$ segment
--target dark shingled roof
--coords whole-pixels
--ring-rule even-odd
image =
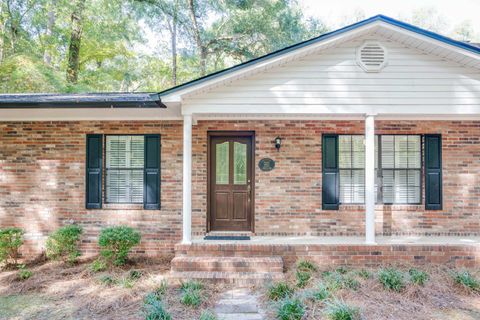
[[[165,108],[165,105],[161,103],[158,93],[95,93],[73,94],[41,94],[0,94],[0,108],[6,109],[13,108]]]

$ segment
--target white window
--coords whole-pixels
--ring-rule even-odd
[[[421,204],[421,135],[380,135],[375,138],[375,156],[376,180],[375,189],[377,202],[387,204]],[[340,203],[346,204],[364,203],[365,197],[365,190],[364,135],[339,135]]]
[[[106,164],[105,191],[106,203],[143,203],[144,175],[144,136],[129,135],[113,136],[106,136]]]

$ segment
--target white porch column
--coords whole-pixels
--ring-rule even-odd
[[[182,213],[183,217],[183,233],[182,244],[190,244],[191,242],[192,207],[191,200],[192,202],[192,115],[184,115],[183,128],[183,209]]]
[[[367,114],[365,120],[365,240],[367,244],[375,244],[375,189],[374,191],[375,183],[375,122],[374,115]]]

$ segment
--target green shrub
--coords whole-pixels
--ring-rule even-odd
[[[347,305],[344,301],[335,300],[334,301],[327,303],[327,307],[325,311],[326,315],[327,315],[328,319],[335,320],[353,320],[360,319],[360,313],[358,308]]]
[[[208,310],[204,310],[201,314],[199,320],[217,320],[217,318],[215,314],[212,311]]]
[[[394,268],[384,268],[386,269],[381,269],[379,273],[379,281],[381,282],[385,289],[394,290],[392,291],[400,292],[404,287],[405,286],[404,281],[404,277],[402,272]]]
[[[101,259],[96,259],[91,263],[90,268],[91,271],[96,273],[97,272],[103,271],[107,269],[107,265],[105,261]]]
[[[133,279],[129,277],[131,276],[124,276],[122,277],[116,281],[116,285],[117,284],[122,287],[128,289],[130,289],[134,287],[136,280],[137,279]]]
[[[187,289],[183,291],[181,299],[181,303],[187,306],[198,307],[202,302],[202,290],[194,289]]]
[[[469,271],[465,270],[463,271],[457,272],[453,272],[453,274],[452,275],[456,283],[461,285],[471,290],[476,291],[480,291],[480,282],[472,275],[471,275]]]
[[[116,227],[109,227],[102,230],[99,237],[99,245],[101,248],[101,254],[109,261],[116,265],[125,265],[129,250],[140,243],[141,235],[137,230],[127,226],[118,226]]]
[[[330,291],[336,291],[340,289],[350,289],[357,290],[360,286],[360,282],[351,276],[334,271],[335,272],[324,273],[324,278],[326,287]]]
[[[348,273],[348,268],[344,266],[342,266],[338,267],[335,271],[336,272],[343,275],[344,274]]]
[[[416,269],[411,269],[409,270],[410,280],[411,282],[417,285],[419,285],[423,286],[429,278],[429,275],[424,271]]]
[[[354,278],[349,276],[344,276],[343,279],[342,286],[343,288],[348,289],[357,290],[360,286],[360,282]]]
[[[301,301],[297,298],[293,298],[287,297],[279,302],[277,306],[277,318],[281,320],[300,320],[305,313],[305,307]]]
[[[297,270],[303,271],[306,272],[314,272],[318,270],[317,266],[312,262],[307,260],[302,260],[304,259],[297,261]]]
[[[156,295],[148,294],[145,299],[144,304],[144,310],[145,320],[170,320],[172,319],[171,315],[167,312],[162,302],[155,296]]]
[[[304,288],[308,283],[311,278],[311,273],[309,272],[296,270],[296,277],[297,281],[296,283],[297,287],[302,288]]]
[[[24,266],[26,265],[21,265],[19,268],[18,277],[20,280],[24,280],[28,279],[33,275],[32,271],[31,271]]]
[[[101,283],[107,286],[111,286],[116,284],[117,282],[117,280],[113,277],[109,275],[104,275],[100,277],[99,280]]]
[[[141,271],[135,270],[130,270],[128,276],[128,278],[133,279],[131,280],[136,280],[140,279],[142,275],[143,275]]]
[[[285,282],[281,281],[276,283],[275,283],[268,286],[267,290],[267,294],[269,299],[274,301],[286,298],[291,296],[294,292],[293,288],[292,288]]]
[[[78,244],[80,240],[81,235],[83,231],[81,227],[77,225],[70,225],[59,228],[49,236],[46,243],[46,254],[49,259],[62,259],[70,263],[74,263],[80,255],[80,251],[78,249]]]
[[[24,232],[21,228],[9,227],[10,228],[0,229],[0,263],[4,263],[7,265],[14,264],[12,265],[17,265],[20,246],[23,244],[23,236]]]

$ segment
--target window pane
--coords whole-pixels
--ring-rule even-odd
[[[144,136],[131,136],[130,143],[130,154],[128,158],[129,162],[130,160],[129,167],[132,168],[143,168],[144,166]]]
[[[394,136],[381,136],[381,162],[382,168],[394,168],[395,163],[394,162]]]
[[[347,135],[340,135],[339,138],[339,167],[342,168],[351,168],[352,166],[352,160],[351,153],[352,151],[351,136]]]
[[[396,169],[395,174],[394,196],[395,203],[407,203],[408,199],[407,178],[407,171],[405,170],[397,170]]]
[[[395,141],[395,168],[407,168],[408,166],[408,137],[406,136],[396,136],[394,137]]]
[[[129,137],[123,136],[106,136],[106,168],[123,168],[127,167],[127,138]]]
[[[394,170],[383,170],[382,178],[383,192],[383,203],[393,203],[394,201],[394,187],[393,189],[394,183]]]
[[[353,196],[352,194],[353,202],[356,203],[363,203],[365,199],[365,177],[364,170],[354,170],[352,176],[352,190]]]
[[[408,136],[408,167],[411,168],[416,168],[420,169],[421,167],[421,140],[420,136]]]
[[[352,188],[352,171],[350,170],[340,170],[340,203],[353,203]]]
[[[364,137],[362,136],[352,136],[352,149],[353,153],[352,158],[352,162],[353,168],[365,168],[365,156]]]
[[[234,142],[234,184],[247,184],[247,145],[243,143]]]
[[[216,184],[228,184],[229,182],[229,141],[223,143],[215,145],[216,151]]]

